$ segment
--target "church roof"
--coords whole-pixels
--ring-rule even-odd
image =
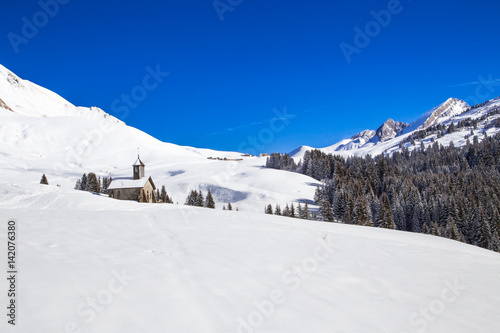
[[[120,189],[131,188],[143,188],[146,184],[147,182],[151,180],[152,179],[149,177],[143,177],[143,178],[135,180],[130,178],[123,178],[113,179],[111,183],[108,188],[108,190]],[[151,182],[154,188],[154,184]]]
[[[145,165],[140,159],[138,154],[138,157],[134,164],[132,165],[135,166],[145,166]]]

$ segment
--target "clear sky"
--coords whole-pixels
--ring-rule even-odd
[[[406,0],[396,1],[268,0],[166,0],[118,1],[70,0],[2,1],[1,19],[0,62],[20,76],[54,91],[78,106],[97,106],[163,141],[205,148],[254,152],[287,152],[301,145],[320,147],[327,146],[365,129],[375,129],[388,118],[410,122],[429,109],[452,97],[474,101],[500,96],[500,3],[491,0],[457,1]],[[480,84],[481,80],[494,80],[486,87]]]

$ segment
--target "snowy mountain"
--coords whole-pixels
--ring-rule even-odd
[[[379,140],[382,142],[392,139],[397,136],[399,132],[408,126],[408,124],[403,122],[395,121],[391,119],[389,119],[383,123],[376,131],[376,134]]]
[[[348,139],[343,140],[333,145],[318,149],[326,153],[345,156],[364,156],[369,154],[375,156],[383,153],[388,154],[400,150],[403,145],[410,150],[420,148],[422,144],[426,147],[435,141],[446,146],[453,142],[456,147],[462,147],[466,142],[465,137],[471,133],[471,126],[463,126],[450,133],[445,130],[451,123],[455,125],[469,119],[474,119],[478,121],[477,128],[473,129],[474,135],[478,136],[480,142],[485,135],[491,135],[500,131],[500,127],[497,120],[500,116],[496,111],[500,108],[500,98],[493,99],[476,108],[472,108],[465,102],[456,98],[451,98],[440,105],[423,114],[420,118],[409,125],[405,123],[389,119],[375,131],[366,130]],[[316,148],[302,146],[292,151],[290,155],[298,160],[303,158],[305,152]],[[440,125],[444,128],[437,129],[436,125]]]
[[[0,67],[0,155],[1,174],[0,182],[9,183],[14,179],[38,183],[42,172],[46,174],[51,184],[59,184],[65,188],[73,188],[77,179],[84,173],[95,172],[98,176],[123,177],[131,176],[133,163],[137,157],[137,147],[146,166],[146,175],[152,177],[157,186],[165,185],[168,193],[175,201],[183,204],[190,190],[205,190],[210,189],[219,208],[230,202],[241,210],[262,212],[264,206],[270,202],[283,204],[313,199],[316,182],[307,176],[262,168],[266,158],[242,157],[240,153],[218,151],[188,147],[162,142],[95,107],[77,107],[56,94],[27,80],[22,79],[4,67]],[[243,158],[243,161],[231,161],[209,160],[208,157],[235,159]]]
[[[464,101],[454,98],[450,98],[440,105],[432,109],[426,113],[420,118],[410,124],[410,126],[405,129],[405,133],[428,127],[445,121],[464,112],[471,107]]]

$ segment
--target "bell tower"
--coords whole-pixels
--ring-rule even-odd
[[[133,165],[133,179],[136,180],[145,177],[145,165],[140,159],[139,154],[138,157],[136,161]]]

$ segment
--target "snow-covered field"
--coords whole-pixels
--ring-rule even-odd
[[[82,192],[35,184],[12,185],[2,184],[0,188],[0,210],[4,219],[13,218],[18,224],[19,256],[18,332],[409,332],[497,332],[500,328],[497,311],[500,306],[500,254],[438,237],[371,228],[300,220],[243,212],[213,210],[175,205],[142,204],[119,201]],[[1,279],[0,290],[7,290],[7,280]],[[8,328],[5,318],[0,325],[2,333]],[[0,242],[4,245],[6,232],[1,230]],[[7,255],[2,245],[2,259]]]

